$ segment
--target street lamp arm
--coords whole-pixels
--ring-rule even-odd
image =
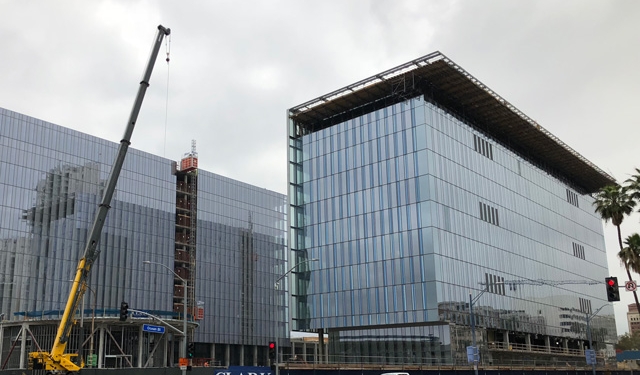
[[[309,262],[314,262],[320,260],[316,258],[312,258],[314,259],[309,259],[299,262],[282,275],[276,279],[275,284],[274,284],[277,289],[279,285],[279,283],[280,281],[290,273],[296,269],[299,265]]]
[[[589,314],[589,319],[590,319],[597,315],[601,309],[605,308],[604,307],[609,305],[610,304],[606,304],[602,306],[596,310],[590,315]]]
[[[474,297],[471,302],[473,303],[471,304],[475,304],[484,293],[488,291],[488,287],[489,285],[486,285],[485,289],[479,292],[479,294]],[[504,285],[506,283],[501,281],[502,282],[496,282],[490,285]]]
[[[471,303],[472,305],[476,303],[479,299],[487,290],[485,290],[487,289],[483,290],[477,295],[472,299]]]
[[[157,262],[150,261],[146,260],[148,261],[143,261],[144,264],[153,264],[158,265],[166,269],[172,273],[173,273],[175,277],[179,279],[182,283],[186,283],[186,280],[181,277],[173,270],[167,266],[161,263]]]
[[[572,308],[567,311],[576,312],[584,313],[587,321],[591,320],[592,318],[598,314],[600,310],[601,310],[610,304],[606,304],[596,309],[593,313],[589,313],[584,311],[580,309]]]
[[[153,315],[144,311],[129,308],[128,310],[132,312],[144,315],[161,322],[166,326],[171,329],[184,336],[186,336],[185,332],[181,331],[177,328],[172,325],[159,317],[155,315]]]

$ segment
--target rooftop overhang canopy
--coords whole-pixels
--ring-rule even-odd
[[[617,183],[614,178],[600,169],[461,68],[439,52],[435,52],[297,106],[289,110],[289,116],[302,130],[302,134],[314,132],[383,107],[421,95],[457,116],[539,167],[564,180],[582,193],[592,193],[604,186]]]

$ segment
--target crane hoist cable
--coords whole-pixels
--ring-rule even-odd
[[[170,53],[171,35],[169,34],[165,39],[166,54],[167,72],[166,88],[165,111],[165,120],[164,139],[164,143],[163,156],[166,157],[166,143],[167,137],[168,117],[169,91],[170,69]]]

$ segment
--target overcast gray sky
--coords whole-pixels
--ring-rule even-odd
[[[286,109],[436,50],[447,56],[595,164],[622,182],[640,165],[638,100],[640,96],[640,1],[533,0],[441,1],[382,0],[158,1],[113,0],[91,1],[0,0],[0,106],[116,142],[120,141],[158,23],[171,28],[170,67],[164,61],[166,46],[162,48],[132,140],[132,147],[177,160],[190,149],[192,138],[196,140],[202,169],[286,194]],[[616,229],[608,223],[605,228],[611,274],[627,279],[617,260]],[[633,302],[632,294],[622,291],[623,301],[616,304],[618,334],[627,332],[626,305]],[[640,230],[638,213],[623,223],[623,237]]]

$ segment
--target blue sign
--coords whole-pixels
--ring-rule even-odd
[[[213,375],[272,375],[272,370],[268,367],[264,367],[256,366],[258,367],[250,366],[231,366],[227,369],[217,370]]]
[[[596,365],[597,363],[596,354],[594,349],[586,349],[585,352],[586,359],[586,363],[589,365]]]
[[[161,326],[150,325],[148,324],[143,324],[143,331],[147,332],[156,333],[161,333],[161,334],[165,332],[165,327]]]
[[[616,360],[619,362],[627,360],[640,360],[640,351],[632,351],[626,350],[616,354]]]
[[[467,351],[467,359],[469,363],[474,363],[476,359],[477,351],[476,347],[470,346],[468,346],[466,347]]]

